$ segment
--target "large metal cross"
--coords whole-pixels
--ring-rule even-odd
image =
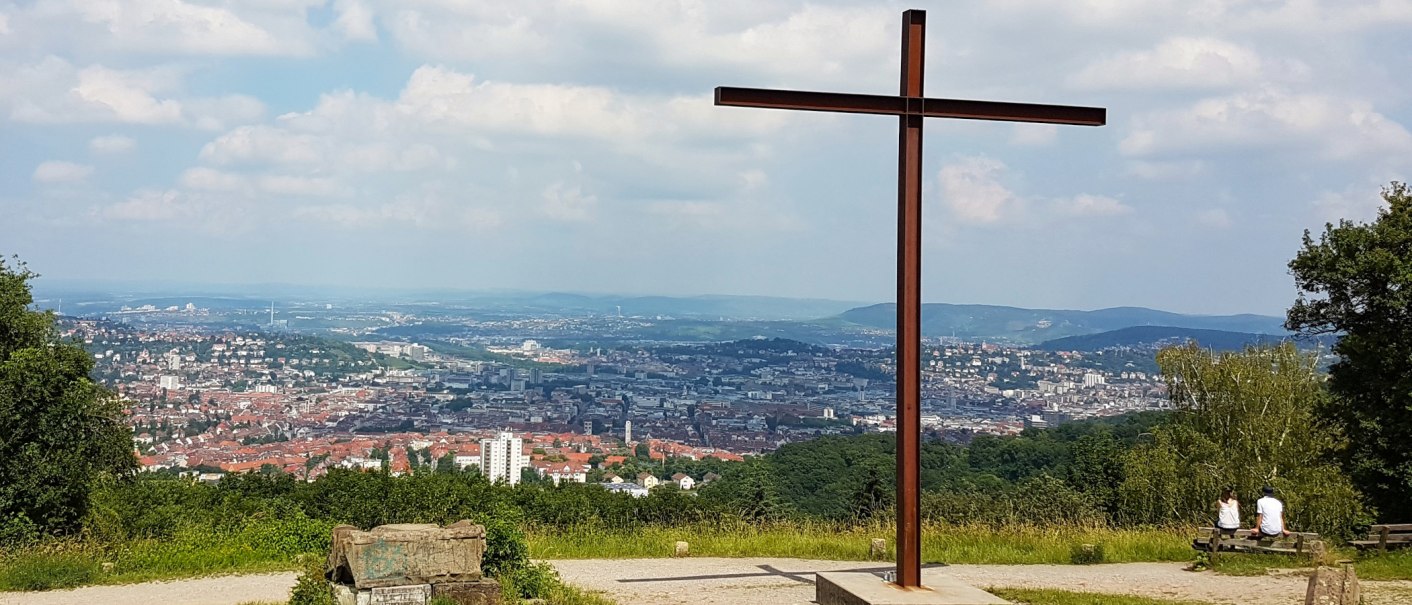
[[[715,91],[715,105],[889,115],[900,116],[898,186],[897,327],[897,539],[897,584],[907,588],[921,586],[920,502],[919,473],[920,460],[921,224],[922,125],[925,117],[1100,126],[1106,122],[1106,109],[1098,108],[930,98],[923,97],[923,74],[925,10],[910,10],[903,12],[901,67],[901,95],[893,96],[719,87]]]

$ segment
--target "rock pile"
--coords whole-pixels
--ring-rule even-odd
[[[397,524],[380,526],[364,532],[353,526],[341,525],[332,530],[332,547],[326,568],[326,577],[332,584],[339,605],[424,605],[434,597],[445,597],[461,605],[500,605],[500,586],[495,580],[483,577],[481,564],[486,548],[484,527],[463,520],[445,527],[429,524]]]

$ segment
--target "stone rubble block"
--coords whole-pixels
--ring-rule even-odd
[[[1352,565],[1345,565],[1341,568],[1320,566],[1310,578],[1304,605],[1360,605],[1360,588],[1356,573]]]
[[[501,605],[501,588],[498,582],[490,579],[486,579],[476,582],[451,582],[432,585],[432,597],[445,597],[460,605]]]
[[[331,551],[326,569],[327,578],[336,584],[350,585],[356,591],[385,587],[479,581],[482,577],[481,564],[486,548],[484,527],[464,520],[443,528],[433,524],[397,524],[380,526],[368,531],[362,531],[353,526],[343,525],[334,528]]]

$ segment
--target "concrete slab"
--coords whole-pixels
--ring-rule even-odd
[[[816,587],[816,600],[819,605],[1003,605],[1009,602],[971,586],[949,575],[935,571],[923,574],[923,587],[906,590],[892,583],[882,581],[879,576],[869,573],[823,572],[817,574]]]

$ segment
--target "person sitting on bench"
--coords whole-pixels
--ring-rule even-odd
[[[1269,539],[1283,537],[1289,535],[1284,523],[1284,507],[1282,502],[1274,497],[1274,489],[1269,486],[1265,486],[1262,491],[1264,496],[1257,501],[1257,512],[1256,523],[1251,533],[1253,539]]]
[[[1240,525],[1239,503],[1234,493],[1234,487],[1228,487],[1223,490],[1217,505],[1218,515],[1216,526],[1222,537],[1229,538],[1234,538]]]

